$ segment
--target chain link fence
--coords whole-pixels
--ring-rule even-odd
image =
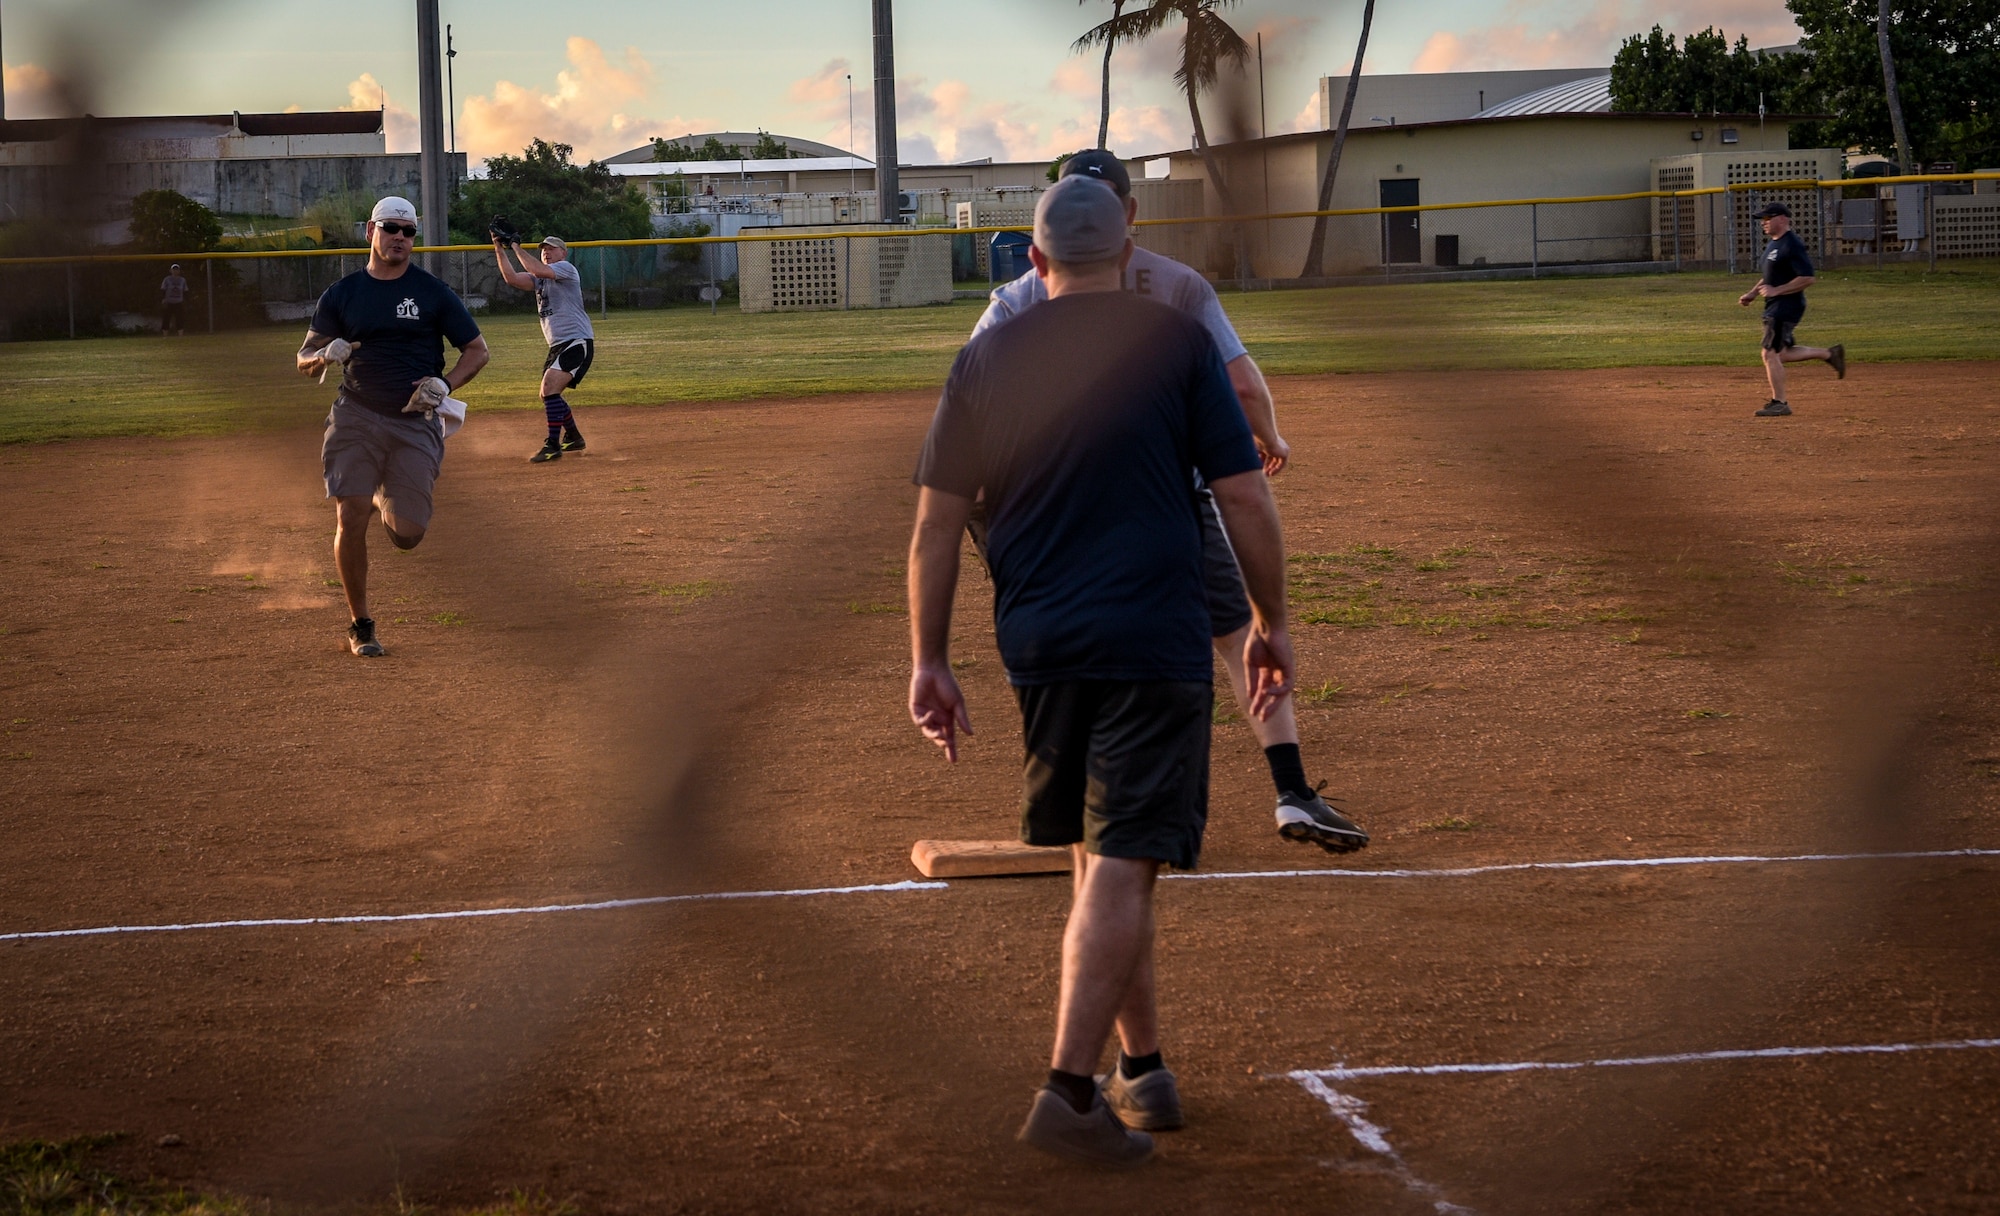
[[[2000,172],[1850,181],[1797,181],[1568,199],[1512,200],[1222,218],[1180,214],[1139,221],[1137,243],[1198,266],[1226,287],[1408,279],[1412,276],[1507,277],[1599,271],[1753,270],[1763,244],[1754,211],[1778,200],[1792,208],[1795,229],[1823,267],[2000,256]],[[261,251],[0,258],[0,339],[24,340],[156,331],[161,327],[161,286],[168,264],[179,261],[191,289],[181,315],[187,329],[208,330],[305,321],[325,287],[366,264],[365,249]],[[916,294],[873,283],[860,293],[844,289],[832,307],[882,306],[911,299],[949,299],[953,280],[974,291],[1002,260],[985,257],[994,234],[1025,231],[1026,214],[976,227],[967,213],[956,228],[899,225],[745,229],[728,236],[702,231],[645,240],[571,243],[589,304],[597,312],[773,298],[767,284],[741,291],[743,274],[768,274],[783,258],[736,256],[745,243],[916,238],[948,246],[944,256],[897,257],[894,267],[920,266],[945,287]],[[479,311],[533,310],[533,295],[505,285],[487,246],[420,250],[419,258]],[[1315,281],[1295,278],[1314,221],[1324,216],[1332,275]],[[1247,265],[1255,284],[1237,280]],[[878,268],[892,259],[863,259]]]

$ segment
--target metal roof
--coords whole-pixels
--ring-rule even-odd
[[[1611,77],[1605,74],[1554,85],[1491,106],[1472,116],[1479,119],[1556,114],[1607,113],[1612,112]]]

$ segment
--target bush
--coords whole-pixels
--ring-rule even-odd
[[[139,194],[133,199],[130,227],[134,245],[141,251],[163,253],[187,253],[214,250],[223,236],[222,225],[214,213],[199,203],[172,190],[150,190]]]

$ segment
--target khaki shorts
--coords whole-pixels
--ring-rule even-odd
[[[433,513],[432,489],[440,471],[445,446],[439,421],[422,413],[388,415],[338,397],[327,418],[322,454],[327,497],[371,497],[380,489],[388,512],[400,522],[427,529]]]

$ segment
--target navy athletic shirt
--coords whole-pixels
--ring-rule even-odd
[[[1246,420],[1215,343],[1197,320],[1163,304],[1120,291],[1058,297],[975,336],[959,354],[942,395],[913,480],[921,485],[970,499],[984,489],[999,649],[1016,686],[1076,681],[1209,681],[1212,677],[1210,620],[1203,592],[1203,559],[1192,472],[1211,481],[1262,468]]]
[[[1815,270],[1804,245],[1795,232],[1788,230],[1784,235],[1769,242],[1763,255],[1763,283],[1768,286],[1781,286],[1799,277],[1815,275]],[[1795,323],[1803,317],[1806,307],[1805,297],[1802,291],[1767,300],[1763,316],[1768,318]]]
[[[342,338],[358,346],[344,369],[340,392],[348,400],[386,414],[398,414],[408,402],[417,380],[444,373],[443,341],[461,349],[480,336],[480,330],[458,296],[441,280],[411,264],[399,278],[380,281],[362,270],[341,278],[320,297],[311,325],[312,332],[331,338]]]

